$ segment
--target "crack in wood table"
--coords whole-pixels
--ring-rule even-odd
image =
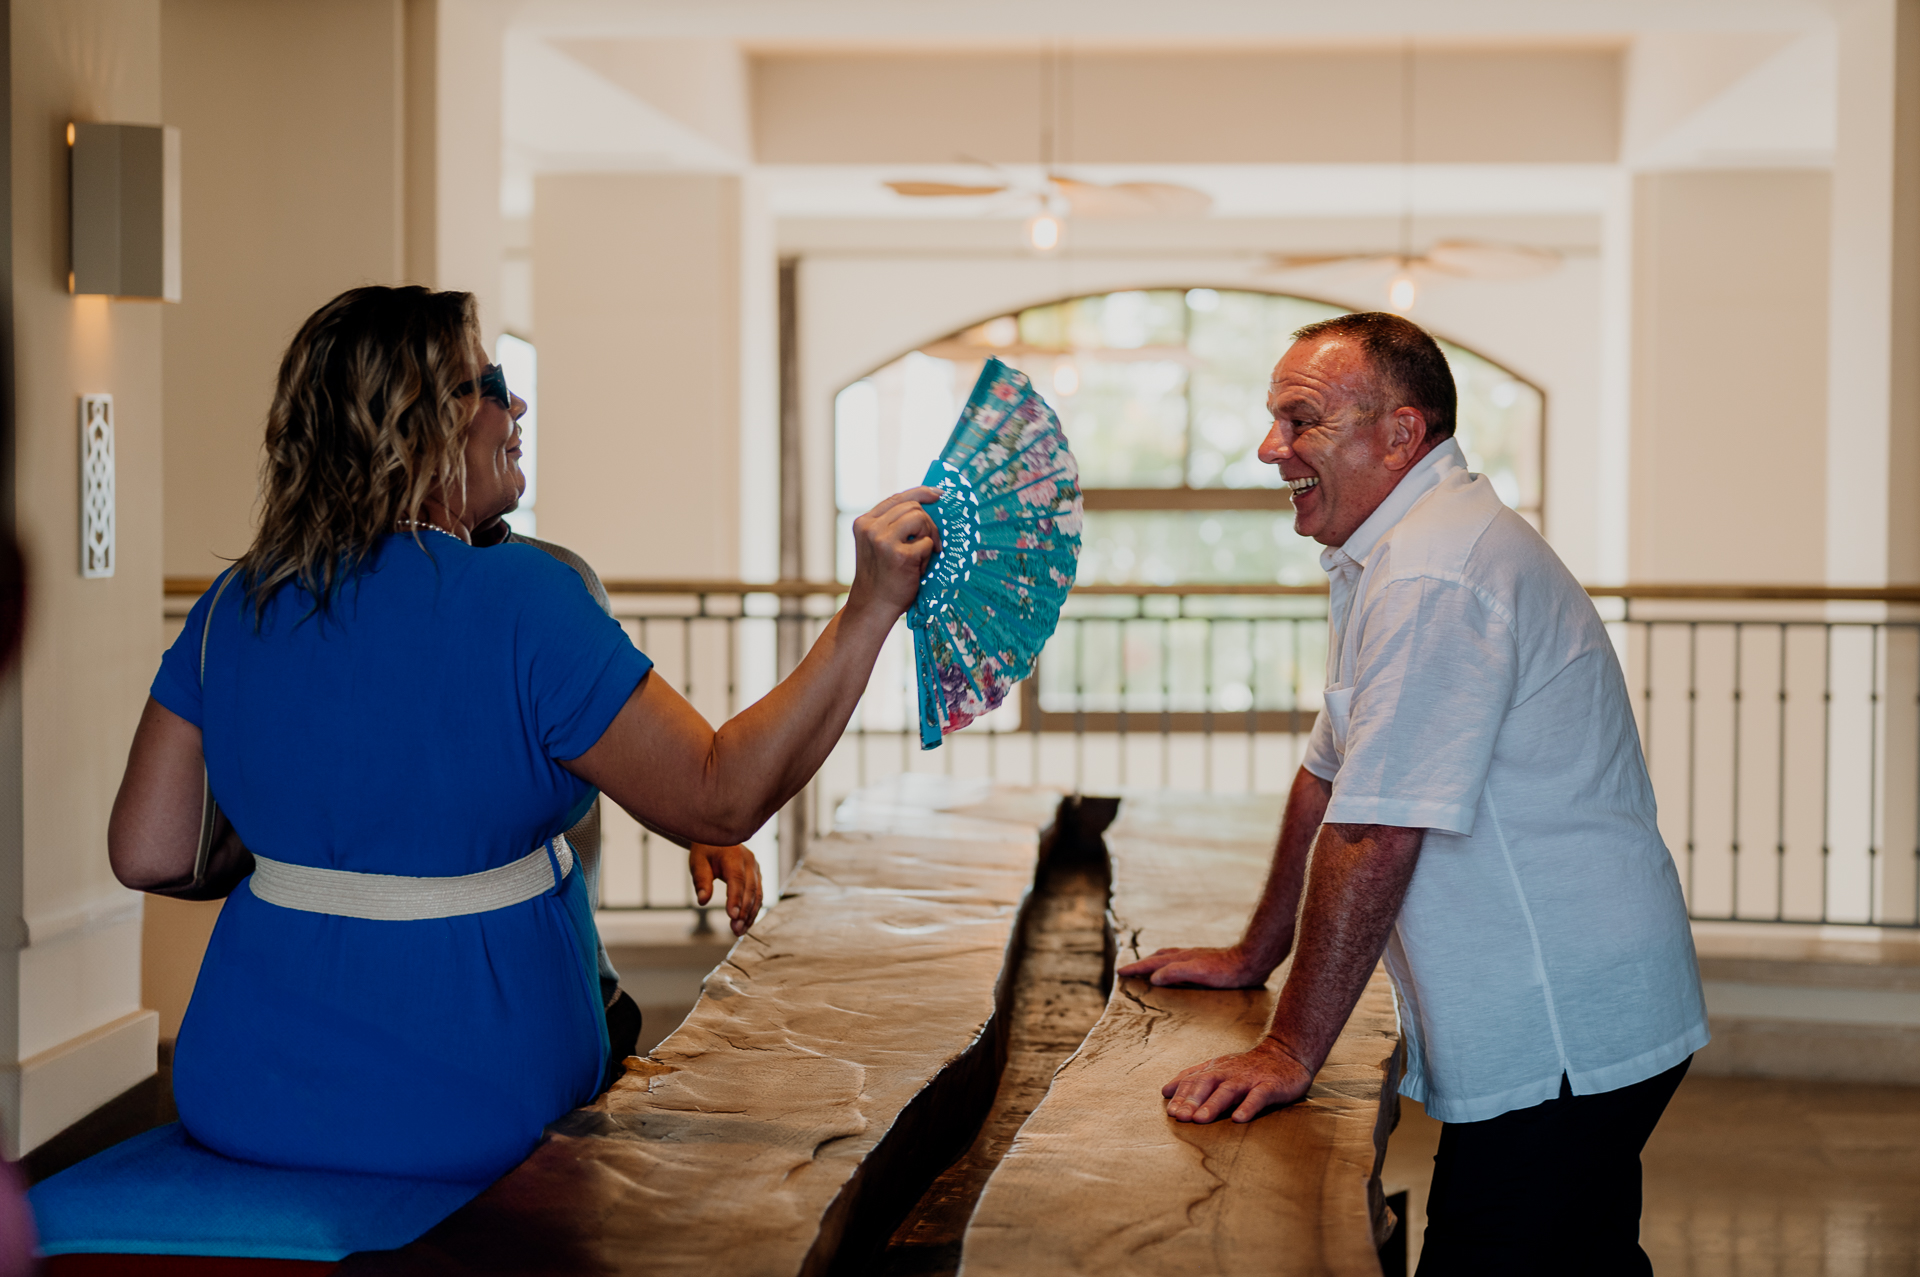
[[[1156,988],[1141,980],[1116,981],[1103,1017],[1060,1071],[986,1186],[963,1241],[961,1277],[1011,1277],[1015,1274],[1200,1275],[1379,1274],[1378,1245],[1390,1227],[1378,1175],[1395,1118],[1403,1055],[1389,978],[1378,968],[1306,1100],[1246,1123],[1182,1124],[1167,1118],[1158,1088],[1184,1066],[1249,1047],[1263,1032],[1286,966],[1261,989],[1234,991]],[[1164,946],[1229,944],[1237,938],[1265,879],[1283,799],[1148,793],[1123,797],[1118,819],[1105,833],[1112,878],[1110,916],[1121,965]]]

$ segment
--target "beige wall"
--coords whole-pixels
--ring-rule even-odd
[[[107,820],[128,745],[160,647],[161,511],[161,310],[155,305],[67,295],[65,126],[68,120],[161,123],[158,0],[14,0],[12,7],[12,201],[17,433],[15,499],[32,582],[30,624],[20,675],[21,819],[0,832],[0,872],[19,879],[23,934],[15,934],[17,977],[0,1021],[0,1108],[9,1156],[31,1147],[153,1071],[154,1017],[139,1008],[140,901],[114,882],[105,856]],[[77,396],[91,391],[115,395],[117,573],[107,580],[79,578]]]
[[[1075,52],[1068,66],[1072,104],[1059,133],[1054,155],[1074,162],[1397,162],[1403,160],[1402,57],[1396,49],[1197,53]],[[958,162],[967,158],[1028,163],[1039,159],[1043,67],[1038,53],[891,53],[768,54],[754,59],[753,80],[757,158],[764,163]],[[1621,56],[1616,48],[1426,49],[1414,55],[1414,156],[1424,162],[1612,162],[1619,147]]]
[[[1826,568],[1825,471],[1828,179],[1822,171],[1648,173],[1636,188],[1631,473],[1630,578],[1637,582],[1820,583]]]
[[[329,297],[358,284],[399,282],[407,273],[405,36],[409,30],[432,39],[431,12],[408,15],[404,0],[329,0],[324,4],[261,4],[253,0],[162,0],[160,101],[167,122],[182,128],[184,299],[165,314],[166,570],[170,575],[209,576],[246,548],[251,536],[261,434],[278,360],[301,321]]]
[[[739,571],[742,305],[741,181],[736,177],[708,175],[569,175],[538,178],[533,222],[534,314],[540,352],[540,533],[582,553],[604,577],[735,577]]]
[[[748,61],[735,41],[720,39],[649,39],[579,40],[555,39],[552,45],[602,77],[718,146],[724,153],[743,159],[751,156],[753,139],[749,108]]]

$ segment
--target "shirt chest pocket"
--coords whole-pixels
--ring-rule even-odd
[[[1355,690],[1352,686],[1341,688],[1329,688],[1323,692],[1324,712],[1328,718],[1334,750],[1343,757],[1347,750],[1352,695]]]

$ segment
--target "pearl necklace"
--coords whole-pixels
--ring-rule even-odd
[[[397,524],[402,527],[424,528],[440,532],[464,544],[470,544],[466,539],[435,524],[430,522],[408,519],[399,519]]]

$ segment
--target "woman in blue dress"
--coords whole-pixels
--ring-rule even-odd
[[[237,566],[197,604],[152,685],[110,825],[110,857],[121,882],[144,890],[190,878],[200,842],[204,783],[257,861],[223,908],[176,1044],[173,1086],[183,1126],[214,1151],[259,1163],[465,1181],[494,1179],[529,1153],[545,1125],[597,1093],[607,1052],[587,895],[562,834],[593,789],[690,848],[696,882],[724,879],[735,932],[752,923],[761,894],[757,867],[741,843],[809,780],[841,735],[891,625],[911,603],[937,537],[918,488],[890,499],[856,522],[857,570],[845,605],[789,679],[716,731],[663,679],[565,566],[531,546],[472,547],[471,532],[519,499],[519,404],[485,358],[470,294],[364,287],[338,297],[308,319],[284,357],[268,421],[260,532]]]

